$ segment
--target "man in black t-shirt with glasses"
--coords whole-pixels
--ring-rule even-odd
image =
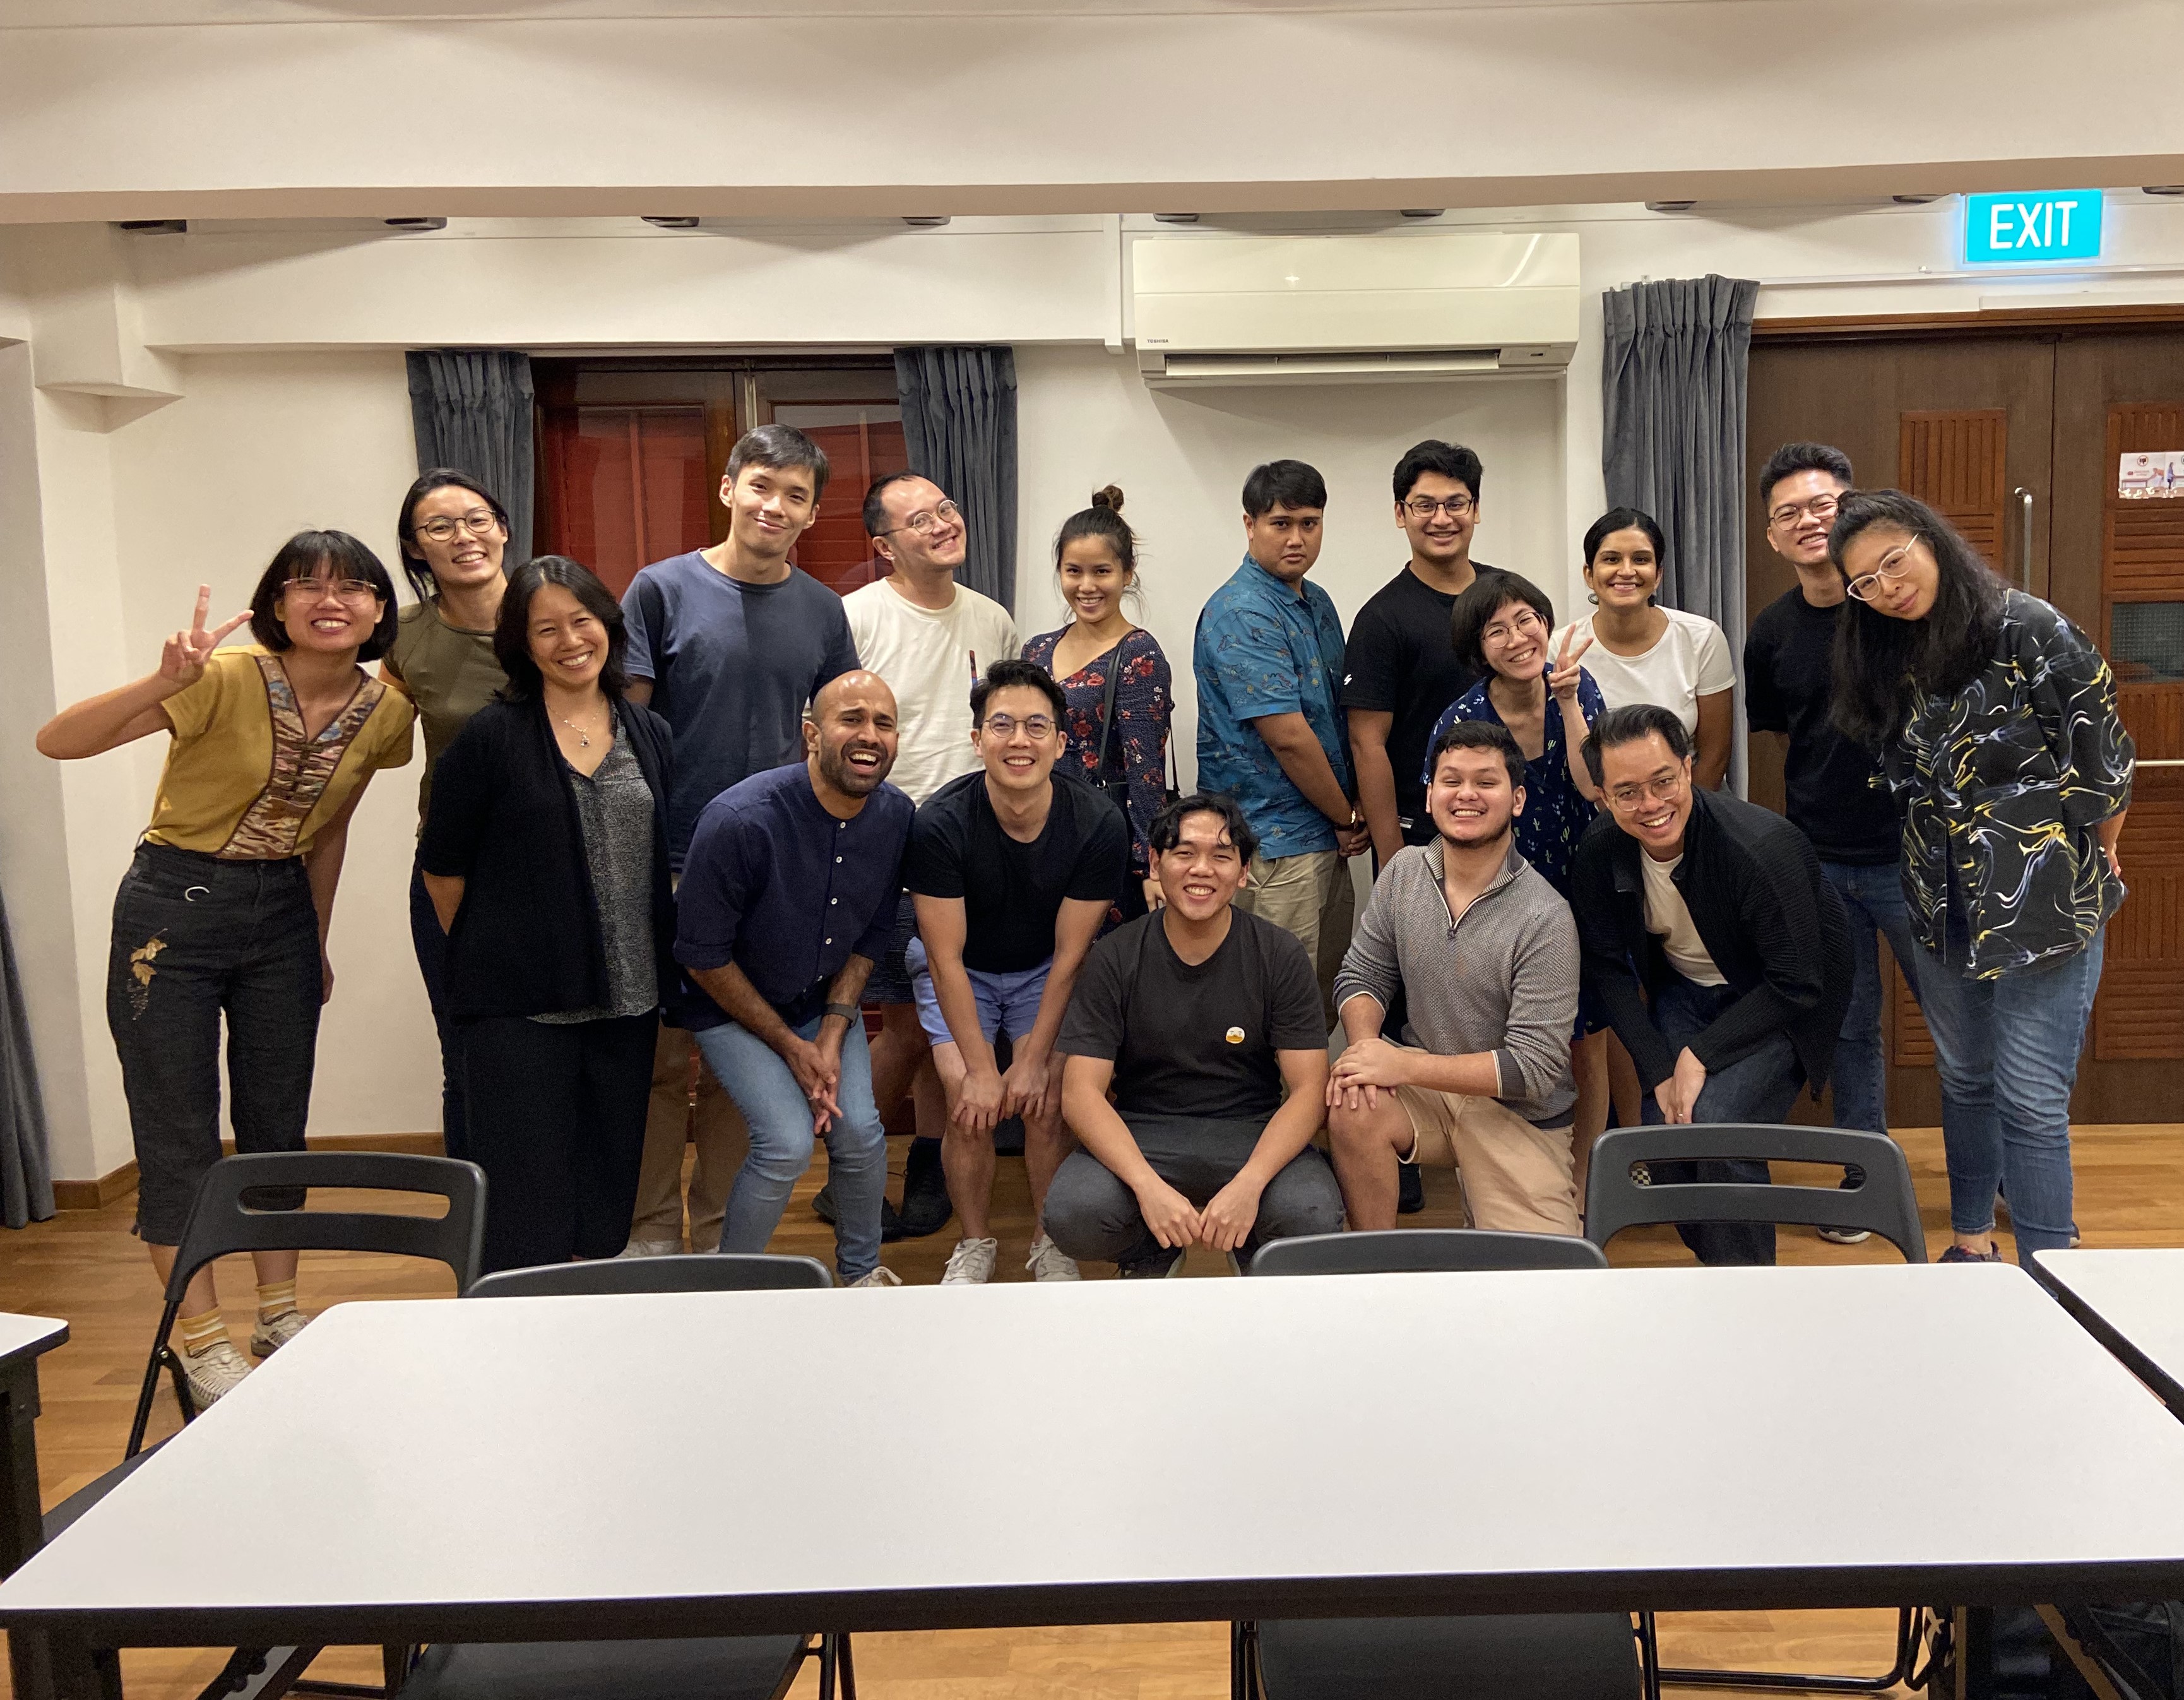
[[[1335,1231],[1342,1221],[1342,1199],[1326,1158],[1309,1143],[1321,1124],[1329,1067],[1316,968],[1300,942],[1281,928],[1232,906],[1257,844],[1239,807],[1228,796],[1200,793],[1164,807],[1148,833],[1167,906],[1120,928],[1095,947],[1062,1026],[1064,1117],[1083,1147],[1066,1159],[1046,1196],[1046,1230],[1071,1257],[1115,1262],[1124,1279],[1174,1274],[1193,1242],[1237,1257],[1272,1239]]]
[[[1054,1049],[1080,967],[1128,873],[1128,821],[1105,793],[1053,770],[1062,747],[1067,697],[1044,668],[1019,660],[994,660],[971,690],[972,743],[983,767],[944,783],[916,811],[905,856],[903,881],[914,900],[919,934],[905,953],[914,999],[949,1104],[941,1155],[950,1196],[964,1231],[941,1279],[944,1285],[990,1280],[999,1246],[989,1229],[995,1122],[1021,1116],[1035,1223],[1028,1267],[1036,1280],[1076,1280],[1079,1271],[1038,1224],[1041,1206],[1070,1142],[1061,1116],[1061,1058]],[[1006,1033],[1013,1048],[1006,1074],[998,1067],[994,1042]]]

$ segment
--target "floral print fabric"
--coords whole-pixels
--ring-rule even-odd
[[[1096,786],[1108,780],[1127,781],[1131,833],[1131,869],[1141,878],[1149,868],[1149,828],[1165,798],[1167,742],[1173,705],[1172,674],[1168,662],[1153,634],[1141,628],[1129,633],[1117,644],[1066,677],[1056,677],[1069,704],[1064,721],[1065,760],[1075,762],[1084,778]],[[1028,638],[1020,652],[1022,659],[1053,672],[1053,656],[1068,627]],[[1107,743],[1106,769],[1101,771],[1101,716],[1111,666],[1122,669],[1116,687],[1115,737]]]
[[[1524,808],[1513,824],[1516,850],[1566,899],[1569,896],[1569,872],[1577,842],[1596,817],[1596,808],[1580,794],[1569,770],[1568,747],[1560,706],[1550,694],[1544,718],[1544,745],[1540,757],[1527,761]],[[1429,751],[1444,730],[1459,720],[1504,724],[1488,693],[1489,679],[1482,679],[1444,711],[1428,741]],[[1580,668],[1578,704],[1589,726],[1607,711],[1602,694],[1589,672]],[[1423,781],[1430,784],[1429,770]]]

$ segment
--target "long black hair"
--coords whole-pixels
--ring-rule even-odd
[[[397,534],[402,568],[420,602],[429,602],[437,596],[437,582],[425,560],[412,552],[415,543],[415,511],[423,498],[445,487],[462,488],[478,497],[499,521],[505,539],[513,533],[509,514],[497,497],[471,475],[459,469],[439,467],[423,471],[404,497],[398,520]],[[504,555],[504,573],[509,569]]]
[[[1937,565],[1937,594],[1929,613],[1916,621],[1895,619],[1861,599],[1852,597],[1837,625],[1833,655],[1833,719],[1846,737],[1877,750],[1903,731],[1919,694],[1953,694],[1965,688],[1992,658],[2006,588],[1981,555],[1942,516],[1923,500],[1897,490],[1849,491],[1841,497],[1829,541],[1830,555],[1840,573],[1848,544],[1867,528],[1880,524],[1923,538]]]
[[[493,649],[508,681],[500,695],[512,703],[537,700],[543,690],[542,675],[529,650],[527,609],[537,593],[549,584],[569,589],[583,607],[599,619],[608,634],[608,654],[598,680],[608,697],[620,702],[628,686],[624,659],[627,640],[622,607],[590,570],[569,557],[551,555],[535,557],[515,571],[502,601],[493,636]]]

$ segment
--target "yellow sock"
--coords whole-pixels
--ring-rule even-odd
[[[215,1307],[197,1316],[179,1318],[176,1326],[176,1337],[184,1352],[192,1356],[202,1355],[215,1345],[228,1338],[220,1310]]]
[[[268,1323],[297,1310],[297,1282],[293,1277],[283,1281],[258,1284],[256,1290],[258,1319],[262,1324]]]

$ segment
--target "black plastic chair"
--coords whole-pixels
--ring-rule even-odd
[[[806,1659],[819,1658],[821,1700],[834,1700],[838,1673],[843,1700],[855,1700],[854,1669],[848,1634],[822,1634],[575,1642],[437,1644],[423,1652],[398,1691],[398,1700],[783,1700]],[[566,1263],[497,1272],[472,1283],[465,1295],[471,1299],[823,1289],[834,1285],[831,1273],[814,1258],[759,1254],[698,1254]]]
[[[1625,1614],[1600,1613],[1483,1617],[1298,1619],[1240,1623],[1232,1630],[1232,1695],[1242,1700],[1370,1700],[1390,1695],[1432,1696],[1435,1700],[1628,1700],[1652,1693],[1650,1644]],[[1575,1237],[1464,1229],[1396,1229],[1306,1236],[1273,1241],[1258,1250],[1250,1267],[1253,1277],[1606,1268],[1606,1260],[1596,1246]]]
[[[1866,1229],[1887,1240],[1913,1264],[1926,1262],[1925,1242],[1908,1161],[1892,1138],[1870,1131],[1774,1124],[1686,1124],[1616,1129],[1603,1134],[1593,1147],[1586,1201],[1586,1235],[1600,1246],[1631,1226],[1685,1223],[1769,1223]],[[1908,1679],[1925,1636],[1925,1609],[1903,1607],[1898,1613],[1893,1665],[1876,1676],[1684,1669],[1662,1669],[1659,1679],[1668,1686],[1863,1694],[1883,1693]],[[1640,1184],[1632,1173],[1633,1164],[1735,1158],[1839,1165],[1862,1173],[1858,1184],[1846,1186],[1740,1183]]]

